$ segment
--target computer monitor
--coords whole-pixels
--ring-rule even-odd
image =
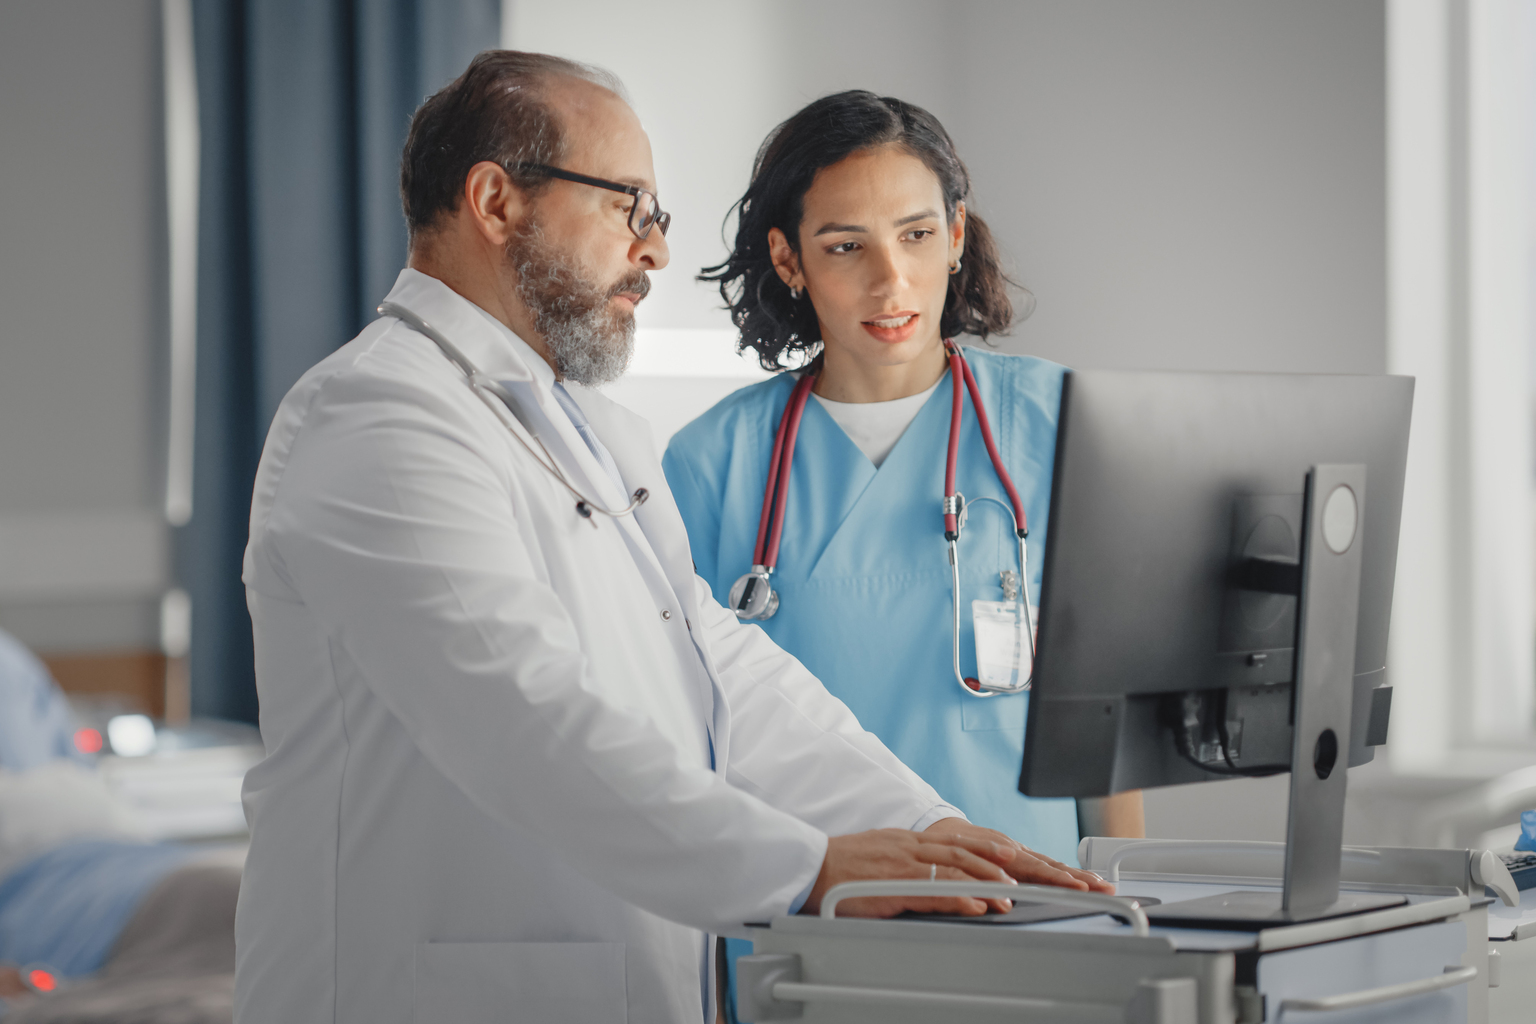
[[[1032,796],[1100,796],[1130,789],[1288,771],[1298,756],[1307,770],[1293,774],[1289,896],[1293,861],[1333,861],[1333,893],[1337,894],[1337,856],[1297,845],[1298,812],[1321,813],[1324,846],[1342,829],[1343,761],[1352,765],[1369,760],[1371,744],[1383,742],[1390,692],[1383,684],[1413,386],[1405,377],[1101,372],[1073,372],[1063,385],[1030,712],[1019,789]],[[1329,551],[1338,529],[1347,511],[1354,517],[1343,553]],[[1290,919],[1317,909],[1313,900],[1288,899]],[[1294,725],[1304,704],[1311,714],[1301,736]]]

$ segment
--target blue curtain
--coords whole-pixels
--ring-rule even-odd
[[[192,707],[195,714],[256,721],[252,636],[240,574],[256,462],[275,408],[298,376],[369,323],[406,258],[406,233],[398,195],[399,160],[410,118],[420,101],[459,75],[476,52],[499,45],[500,3],[494,0],[193,0],[201,153],[199,214],[197,395],[193,517],[177,538],[178,574],[193,600]]]

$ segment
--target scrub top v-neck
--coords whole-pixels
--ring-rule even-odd
[[[915,395],[888,401],[861,403],[850,403],[830,400],[812,392],[812,398],[823,407],[849,438],[878,470],[938,386],[936,381],[932,386]]]

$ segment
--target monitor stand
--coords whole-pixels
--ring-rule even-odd
[[[1395,895],[1339,895],[1339,885],[1360,582],[1365,469],[1363,465],[1315,465],[1307,476],[1303,518],[1293,706],[1293,750],[1283,891],[1238,891],[1148,908],[1149,920],[1162,926],[1249,930],[1338,917],[1405,904],[1406,897]]]

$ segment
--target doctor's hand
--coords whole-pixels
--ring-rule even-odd
[[[956,836],[992,842],[1010,850],[1010,857],[1003,865],[1011,877],[1019,882],[1114,894],[1114,886],[1094,872],[1068,866],[1047,856],[1031,850],[1001,832],[977,826],[961,818],[945,818],[933,824],[923,834],[927,836],[939,835]]]
[[[887,879],[944,880],[972,880],[1009,883],[1013,881],[1005,867],[1018,857],[1011,839],[1003,843],[992,838],[929,831],[918,833],[902,829],[882,829],[830,838],[821,871],[800,913],[819,913],[823,896],[834,886],[844,882]],[[891,917],[906,911],[955,915],[979,916],[991,909],[1001,913],[1011,908],[1010,900],[944,897],[880,897],[843,900],[837,904],[839,916]]]

